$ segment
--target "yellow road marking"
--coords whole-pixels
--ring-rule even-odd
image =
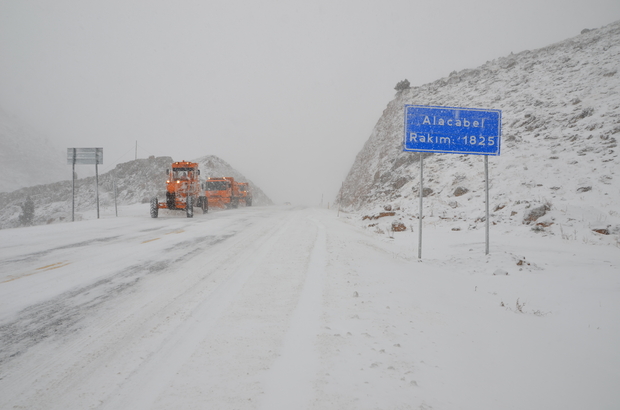
[[[54,264],[58,266],[49,265],[53,267],[51,267],[47,269],[45,269],[45,271],[50,270],[57,269],[66,266],[70,264],[70,262],[66,262],[68,263],[58,264]]]
[[[42,272],[57,269],[68,265],[72,262],[60,262],[45,266],[44,267],[36,268],[34,272],[26,273],[13,276],[9,276],[9,278],[8,279],[1,282],[0,283],[5,283],[16,280],[21,278],[26,277]]]
[[[175,234],[179,234],[184,232],[186,231],[182,230],[183,229],[175,231],[166,233],[163,235]],[[147,240],[142,242],[142,244],[150,242],[161,239],[162,238],[155,238],[153,239]]]
[[[47,270],[49,268],[56,269],[51,267],[63,264],[63,262],[58,262],[60,263],[56,263],[42,267],[35,269],[38,270]]]

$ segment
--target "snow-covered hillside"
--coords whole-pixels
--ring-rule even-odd
[[[620,230],[620,187],[617,173],[620,162],[617,151],[617,140],[620,135],[620,21],[541,49],[514,54],[488,62],[481,67],[451,73],[449,77],[399,92],[384,112],[348,174],[342,190],[342,206],[379,232],[389,230],[393,222],[410,230],[418,214],[419,154],[402,152],[404,104],[502,109],[503,133],[501,156],[489,158],[491,220],[493,224],[521,225],[527,223],[543,235],[551,233],[585,241],[617,243]],[[455,230],[479,228],[484,220],[484,158],[476,155],[427,154],[424,160],[424,213],[426,222],[446,224]],[[541,216],[531,215],[536,209]]]
[[[173,161],[171,157],[151,157],[119,164],[112,170],[99,176],[99,196],[100,208],[115,212],[114,191],[115,183],[117,194],[117,205],[128,205],[138,203],[147,204],[153,196],[165,197],[165,172]],[[19,216],[22,212],[21,206],[29,196],[35,204],[34,224],[38,225],[71,220],[72,204],[72,181],[69,180],[50,184],[24,188],[8,193],[0,193],[0,229],[20,226]],[[210,176],[234,176],[238,181],[249,182],[254,196],[253,204],[259,206],[272,204],[271,200],[264,194],[262,190],[224,161],[215,156],[206,156],[193,161],[199,162],[203,178]],[[85,213],[91,213],[96,207],[96,188],[95,177],[76,179],[75,214],[76,220],[84,219]],[[147,206],[144,213],[149,212]]]
[[[13,117],[0,108],[0,170],[2,170],[2,178],[0,178],[0,192],[7,192],[30,186],[55,182],[70,178],[71,171],[66,167],[66,153],[32,130],[26,127]]]

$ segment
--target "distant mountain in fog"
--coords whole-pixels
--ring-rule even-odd
[[[71,178],[71,168],[66,165],[66,152],[57,147],[22,124],[15,118],[11,116],[0,108],[0,175],[0,192],[9,192],[25,187],[59,181]]]

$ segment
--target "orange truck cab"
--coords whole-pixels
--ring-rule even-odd
[[[166,200],[160,203],[156,197],[151,199],[151,217],[158,218],[158,209],[180,210],[184,210],[188,218],[193,217],[193,210],[194,206],[201,208],[204,213],[208,212],[208,203],[206,199],[202,194],[199,177],[200,173],[197,163],[182,161],[173,163],[170,169],[167,170],[166,191]]]
[[[240,198],[240,202],[244,202],[246,206],[251,206],[252,204],[252,193],[249,187],[249,183],[245,182],[240,182],[238,183]]]
[[[206,196],[209,206],[221,208],[238,208],[240,197],[239,188],[239,184],[235,181],[233,177],[216,177],[214,178],[208,178],[204,187]]]

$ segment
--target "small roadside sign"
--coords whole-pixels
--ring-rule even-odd
[[[403,151],[485,155],[500,155],[501,119],[501,110],[434,106],[405,105],[405,132],[403,144]]]
[[[67,148],[67,163],[73,167],[72,178],[72,221],[75,221],[75,165],[90,164],[95,164],[96,188],[97,217],[99,220],[100,215],[99,208],[98,175],[98,165],[103,163],[103,148]]]
[[[80,164],[103,164],[103,148],[67,148],[67,161],[68,165]]]

